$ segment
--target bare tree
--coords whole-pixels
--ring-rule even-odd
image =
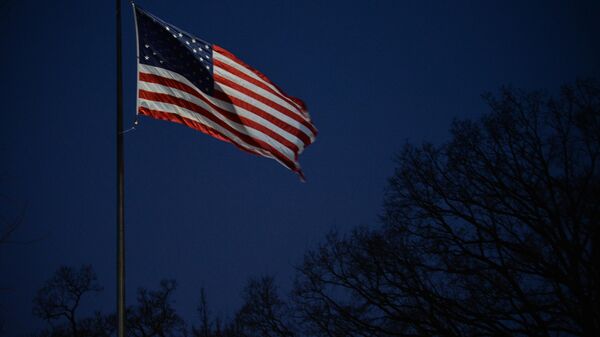
[[[50,331],[42,332],[42,335],[59,336],[102,336],[110,334],[110,329],[105,329],[93,331],[90,328],[103,326],[106,327],[109,325],[104,322],[105,318],[100,319],[99,313],[95,318],[90,318],[82,320],[78,319],[78,311],[83,296],[89,293],[102,291],[102,287],[98,284],[96,275],[90,265],[84,265],[77,270],[71,267],[62,266],[57,270],[52,278],[48,280],[43,287],[39,289],[33,301],[33,314],[46,321],[51,327]]]
[[[406,145],[396,158],[398,167],[389,183],[381,228],[375,230],[359,229],[346,236],[332,234],[319,249],[308,253],[300,269],[295,288],[295,303],[308,335],[323,336],[597,336],[600,329],[600,299],[598,295],[598,233],[600,222],[600,86],[595,81],[581,81],[573,86],[565,86],[557,100],[538,92],[528,93],[504,88],[498,97],[484,95],[491,111],[479,121],[458,121],[453,124],[451,141],[440,146],[428,144],[421,146]]]
[[[287,305],[279,296],[273,277],[267,276],[257,279],[250,279],[245,288],[243,293],[244,303],[240,310],[236,313],[235,325],[238,336],[251,337],[291,337],[295,336],[292,325],[291,314]]]
[[[91,337],[110,337],[115,335],[116,329],[116,315],[112,314],[108,315],[104,315],[97,311],[96,311],[92,317],[87,317],[80,320],[79,325],[82,336]]]
[[[139,337],[167,337],[186,336],[186,326],[184,321],[176,312],[171,303],[171,297],[177,285],[175,280],[164,280],[160,282],[160,289],[153,291],[142,288],[138,289],[137,298],[137,305],[128,307],[127,312],[127,332],[128,336]]]
[[[213,323],[210,318],[210,314],[209,310],[205,290],[203,286],[200,291],[200,298],[197,310],[200,320],[200,325],[197,329],[195,326],[192,326],[192,335],[195,337],[211,337],[213,333],[212,334],[212,329]]]

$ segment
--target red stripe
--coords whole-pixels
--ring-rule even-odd
[[[252,125],[256,125],[265,130],[276,135],[288,143],[286,146],[296,152],[299,150],[297,146],[271,130],[258,123],[239,116],[229,111],[223,109],[215,105],[207,99],[195,89],[183,83],[173,79],[163,77],[158,75],[145,73],[140,73],[139,81],[154,83],[174,88],[185,92],[204,101],[214,109],[220,112],[224,115],[229,115],[228,119],[241,119],[245,121],[244,124]],[[295,127],[256,107],[233,97],[227,96],[215,90],[214,97],[232,105],[241,107],[267,120],[300,139],[307,147],[311,142],[309,137],[300,130]],[[288,145],[293,145],[293,148],[289,146]]]
[[[253,77],[248,75],[240,70],[217,59],[213,59],[213,66],[221,68],[228,72],[249,82],[267,91],[278,97],[288,103],[295,108],[299,110],[299,115],[306,119],[306,115],[300,106],[290,99],[264,82],[257,79]]]
[[[218,131],[203,124],[198,122],[181,116],[173,113],[150,109],[145,107],[139,107],[139,113],[142,115],[148,116],[159,120],[163,120],[176,123],[182,124],[195,130],[199,131],[217,139],[230,143],[234,145],[238,148],[246,152],[256,155],[262,156],[261,154],[245,147],[237,143],[233,140],[222,134]]]
[[[247,88],[221,76],[217,74],[213,74],[217,88],[218,90],[218,83],[222,83],[246,95],[251,97],[264,104],[278,111],[300,123],[310,130],[316,138],[317,131],[312,124],[294,112]]]
[[[139,97],[142,99],[172,104],[195,112],[201,115],[235,135],[247,144],[266,150],[282,162],[291,169],[295,169],[297,165],[282,153],[265,142],[245,134],[238,131],[203,108],[190,102],[165,94],[151,92],[143,90],[139,90]],[[297,160],[297,151],[293,154]]]
[[[296,154],[299,150],[297,145],[284,138],[284,137],[261,124],[218,107],[210,103],[207,99],[200,97],[204,102],[210,105],[211,109],[215,110],[215,113],[219,113],[230,121],[234,123],[240,124],[245,127],[246,126],[250,127],[263,133],[270,137],[294,152]],[[203,108],[195,104],[184,99],[161,93],[159,95],[165,95],[172,98],[174,100],[168,102],[176,105],[181,106],[193,111],[197,111],[194,109],[203,109]]]
[[[232,96],[229,96],[221,91],[215,90],[213,93],[213,97],[222,101],[228,102],[234,105],[249,111],[266,119],[272,122],[288,132],[301,140],[305,146],[305,147],[311,144],[311,140],[307,134],[301,130],[290,125],[278,119],[278,118],[251,104]]]
[[[185,125],[191,128],[207,134],[218,139],[231,143],[239,149],[248,153],[263,157],[265,156],[260,153],[247,148],[241,145],[221,134],[220,132],[198,122],[178,115],[173,113],[150,109],[145,107],[139,107],[139,114],[147,116],[157,119],[173,122]],[[304,174],[296,165],[290,166],[286,164],[285,166],[289,169],[298,174],[303,181],[305,180]]]
[[[229,51],[217,45],[212,45],[212,49],[223,55],[245,68],[249,70],[255,74],[264,81],[270,84],[286,97],[293,101],[295,105],[299,107],[303,113],[307,111],[306,104],[301,100],[295,97],[288,95],[282,90],[266,76],[259,71],[246,64],[246,63],[239,59]]]
[[[145,73],[139,72],[139,81],[143,81],[146,82],[159,84],[171,87],[185,92],[199,98],[202,98],[200,94],[193,88],[188,85],[173,79],[160,76],[155,74]]]

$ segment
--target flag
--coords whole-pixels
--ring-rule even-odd
[[[221,140],[231,143],[240,149],[261,156],[271,158],[303,177],[297,156],[316,139],[317,131],[309,116],[305,105],[301,100],[286,94],[262,73],[254,69],[220,46],[205,41],[178,28],[134,5],[138,50],[138,86],[137,109],[138,114],[182,124]]]

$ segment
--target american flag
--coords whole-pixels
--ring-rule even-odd
[[[298,161],[298,155],[315,140],[317,132],[302,101],[286,94],[264,75],[246,64],[224,48],[207,42],[184,31],[135,6],[138,49],[138,91],[137,110],[139,114],[182,124],[234,145],[247,152],[274,159],[304,178]]]

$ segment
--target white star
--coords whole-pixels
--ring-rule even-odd
[[[197,50],[195,49],[192,50],[194,51],[192,52],[197,53]]]
[[[149,58],[149,56],[144,56],[145,60],[148,60]]]
[[[196,43],[196,40],[194,39],[192,39],[192,43]]]
[[[209,66],[207,66],[209,65],[205,66],[207,70],[209,70]]]
[[[190,45],[190,42],[188,41],[185,42],[187,43],[185,44]]]
[[[209,50],[207,49],[209,49],[208,45],[205,45],[205,49]]]
[[[177,38],[177,35],[175,34],[172,35],[174,36],[172,37]]]
[[[181,37],[183,36],[182,33],[179,33],[178,36]]]
[[[147,44],[145,44],[145,48],[149,48],[149,45]]]
[[[171,29],[167,26],[165,26],[166,30],[168,31]]]

